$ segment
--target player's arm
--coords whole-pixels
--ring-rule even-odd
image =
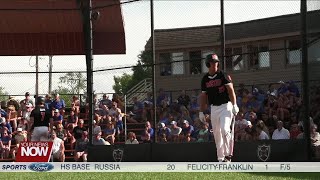
[[[231,77],[228,75],[226,74],[224,75],[223,84],[225,84],[225,86],[228,92],[230,100],[233,106],[232,111],[232,113],[236,116],[239,111],[239,109],[236,102],[236,97],[232,81]]]
[[[200,103],[200,108],[199,117],[200,121],[204,122],[206,121],[203,111],[205,111],[207,108],[207,103],[208,105],[207,101],[208,99],[206,90],[207,90],[205,82],[205,78],[202,78],[201,85]]]
[[[236,97],[233,85],[233,83],[229,83],[225,85],[227,89],[231,103],[233,104],[231,105],[236,105]]]

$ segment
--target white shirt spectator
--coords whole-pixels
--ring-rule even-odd
[[[63,140],[61,140],[61,139],[56,137],[53,141],[52,152],[54,154],[60,151],[60,147]]]
[[[272,137],[273,140],[288,139],[290,139],[290,134],[288,130],[284,128],[283,128],[279,131],[278,129],[274,130]]]
[[[125,144],[139,144],[138,140],[136,139],[135,138],[132,142],[129,138],[128,140],[126,140]]]
[[[268,140],[269,138],[269,137],[266,132],[262,131],[261,132],[259,136],[259,140]]]

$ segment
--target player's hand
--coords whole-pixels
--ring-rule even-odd
[[[206,120],[205,116],[203,112],[199,112],[199,118],[201,122],[205,123],[206,121]]]
[[[238,106],[235,104],[234,106],[233,104],[232,112],[234,115],[235,116],[238,114],[239,110]]]

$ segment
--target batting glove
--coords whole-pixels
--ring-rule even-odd
[[[235,116],[238,114],[239,110],[238,106],[235,104],[234,106],[233,104],[232,112],[234,115]]]
[[[199,112],[199,118],[201,122],[205,123],[206,121],[205,116],[203,112]]]

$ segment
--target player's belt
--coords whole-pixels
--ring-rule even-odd
[[[229,103],[230,101],[227,102],[219,104],[211,104],[211,106],[221,106],[221,105]]]

